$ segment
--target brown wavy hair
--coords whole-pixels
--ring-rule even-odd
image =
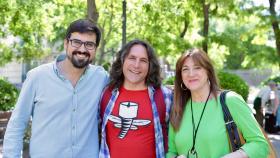
[[[220,89],[214,68],[211,62],[211,61],[207,55],[204,51],[200,49],[194,48],[195,49],[190,49],[184,52],[181,57],[177,60],[176,67],[175,81],[174,92],[174,105],[172,109],[170,120],[171,124],[175,130],[175,132],[179,130],[182,119],[186,104],[189,100],[191,97],[191,91],[185,87],[182,78],[182,74],[181,73],[184,62],[187,58],[192,58],[192,59],[196,65],[198,65],[202,67],[206,70],[208,78],[210,82],[210,88],[211,94],[212,92],[217,100],[217,94]],[[184,86],[184,87],[181,87],[181,83]]]
[[[145,47],[146,49],[149,62],[149,68],[145,83],[149,86],[153,86],[156,88],[160,87],[162,80],[160,76],[160,66],[156,55],[152,47],[146,42],[138,39],[134,39],[126,44],[117,54],[117,59],[113,62],[112,67],[110,71],[110,81],[109,86],[113,88],[120,88],[124,81],[123,68],[124,61],[130,52],[130,49],[135,45],[141,45]]]

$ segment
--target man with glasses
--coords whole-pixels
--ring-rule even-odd
[[[64,41],[64,46],[66,53],[64,58],[59,57],[52,63],[42,65],[30,71],[24,83],[18,100],[8,125],[4,139],[3,154],[3,158],[17,158],[21,157],[24,132],[30,119],[32,120],[31,127],[32,127],[30,143],[30,156],[33,158],[97,158],[99,149],[98,138],[98,105],[103,88],[107,84],[108,76],[105,70],[99,66],[94,66],[90,64],[95,56],[96,50],[99,44],[101,35],[100,31],[90,20],[81,19],[71,23],[67,31]]]

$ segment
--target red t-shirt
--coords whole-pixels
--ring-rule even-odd
[[[155,144],[154,127],[152,109],[150,99],[148,94],[148,90],[141,90],[135,91],[127,90],[122,87],[119,92],[120,92],[106,126],[106,138],[110,153],[111,158],[156,158]]]

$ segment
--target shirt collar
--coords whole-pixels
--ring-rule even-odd
[[[153,94],[155,92],[155,88],[152,86],[148,86],[148,92]],[[119,91],[119,88],[115,87],[114,89],[113,87],[112,93],[115,93]]]
[[[60,54],[53,63],[53,69],[56,74],[60,79],[64,81],[65,80],[67,79],[62,75],[62,74],[58,67],[58,63],[64,60],[65,60],[66,56],[66,54]]]

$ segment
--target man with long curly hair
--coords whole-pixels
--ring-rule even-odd
[[[148,43],[140,40],[132,40],[122,48],[119,52],[110,72],[110,82],[108,87],[104,93],[101,102],[101,114],[102,122],[100,158],[156,158],[164,158],[165,154],[167,135],[167,125],[169,118],[169,113],[172,102],[172,91],[169,89],[161,85],[160,70],[160,66],[153,49]]]

